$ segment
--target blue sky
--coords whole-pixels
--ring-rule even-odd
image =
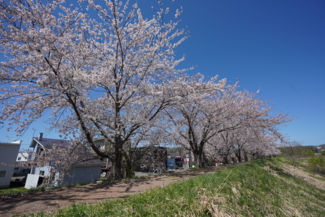
[[[199,72],[207,77],[211,77],[217,74],[222,78],[227,78],[232,84],[239,78],[241,87],[253,92],[262,89],[258,95],[265,100],[270,100],[275,106],[274,115],[281,111],[300,118],[280,128],[280,132],[288,135],[291,140],[302,141],[304,145],[316,145],[325,144],[325,5],[325,1],[321,0],[302,1],[298,0],[270,0],[266,1],[258,0],[209,0],[202,1],[192,0],[176,0],[171,9],[172,12],[182,5],[183,11],[180,27],[187,26],[191,36],[177,48],[177,56],[185,55],[185,60],[180,67],[196,66],[196,68],[188,73],[193,74]],[[27,148],[35,129],[35,136],[40,132],[44,132],[46,137],[58,138],[54,131],[47,133],[41,120],[33,124],[23,137],[17,139],[14,132],[7,132],[4,128],[0,130],[0,141],[5,141],[8,134],[9,140],[18,139],[23,139],[23,148]],[[139,4],[143,17],[151,19],[153,13],[151,9],[152,5],[157,6],[154,0],[139,0]]]

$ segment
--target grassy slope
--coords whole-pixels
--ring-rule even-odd
[[[49,216],[53,215],[58,216],[325,216],[325,190],[318,189],[310,183],[294,176],[284,169],[288,166],[276,159],[264,159],[248,164],[219,171],[213,174],[199,176],[192,179],[177,183],[173,183],[162,188],[156,188],[144,193],[127,196],[126,198],[106,201],[91,205],[82,203],[77,204],[55,211],[55,214],[43,213],[35,214],[35,216]]]
[[[315,174],[308,165],[308,158],[304,158],[300,159],[297,159],[296,162],[297,167],[302,170],[310,174],[310,176],[320,180],[323,181],[325,181],[325,174]],[[291,161],[283,158],[281,160],[287,164],[291,164]]]

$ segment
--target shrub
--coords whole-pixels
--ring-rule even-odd
[[[314,152],[310,150],[309,150],[306,152],[307,156],[311,157],[315,156]]]
[[[318,173],[325,173],[325,158],[324,158],[321,156],[312,156],[312,157],[308,159],[308,162],[309,166],[313,172]]]

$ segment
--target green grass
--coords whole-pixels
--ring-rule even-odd
[[[10,187],[5,189],[0,189],[0,196],[16,196],[24,194],[40,192],[42,191],[42,192],[46,190],[55,190],[65,188],[76,187],[80,186],[94,184],[92,183],[78,183],[74,185],[61,186],[49,188],[41,187],[34,188],[28,189],[25,188],[20,185],[14,184],[16,183],[11,182]]]
[[[172,183],[164,187],[155,188],[149,191],[139,194],[131,195],[120,199],[108,200],[94,204],[78,203],[62,209],[57,210],[53,213],[42,212],[31,216],[142,216],[209,216],[214,215],[219,212],[223,214],[227,213],[233,216],[316,216],[325,216],[325,191],[319,189],[302,180],[288,174],[281,167],[281,160],[277,159],[264,159],[247,164],[218,171],[212,174],[202,175],[182,182]]]
[[[29,193],[33,193],[43,191],[45,191],[45,188],[43,187],[39,188],[27,189],[23,187],[20,185],[14,184],[16,183],[11,183],[9,188],[4,189],[0,189],[0,196],[15,196],[24,194]]]

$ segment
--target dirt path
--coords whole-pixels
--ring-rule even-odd
[[[77,202],[86,202],[91,203],[103,200],[122,197],[128,194],[142,192],[155,187],[168,185],[170,183],[185,180],[196,176],[211,173],[229,167],[233,165],[228,165],[224,166],[212,167],[211,168],[170,174],[158,176],[134,179],[112,183],[108,183],[88,185],[77,187],[66,188],[57,190],[51,190],[18,197],[4,198],[0,199],[0,217],[11,216],[14,214],[20,214],[28,212],[31,213],[43,211],[48,211],[70,205]],[[232,166],[238,166],[251,162],[245,162],[243,163],[238,163]]]

